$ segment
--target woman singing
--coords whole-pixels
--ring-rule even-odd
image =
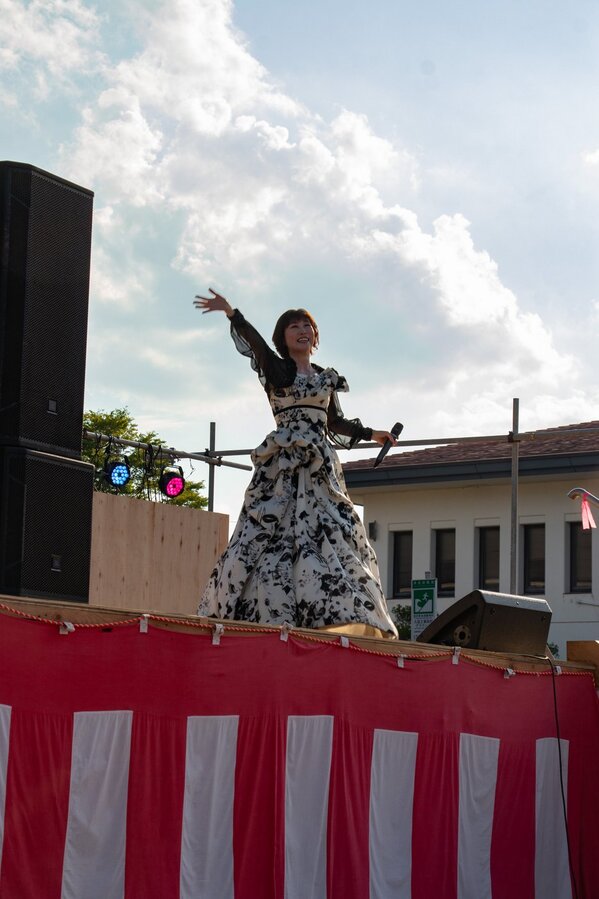
[[[378,636],[397,637],[396,629],[389,616],[380,581],[376,557],[346,490],[340,462],[329,440],[346,447],[371,438],[382,445],[386,439],[397,442],[389,432],[364,428],[359,420],[348,420],[343,417],[336,393],[349,390],[344,378],[331,368],[322,368],[310,361],[320,335],[314,318],[304,309],[288,310],[279,318],[273,334],[274,352],[250,323],[220,295],[210,288],[211,297],[196,296],[194,306],[206,312],[223,311],[230,320],[232,337],[239,352],[248,357],[267,394],[277,426],[251,455],[255,468],[233,536],[210,578],[198,608],[198,615],[241,620],[277,626],[286,623],[297,627],[337,629]]]

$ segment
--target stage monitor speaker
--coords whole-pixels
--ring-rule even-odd
[[[84,393],[93,196],[92,192],[29,165],[5,161],[0,164],[0,444],[26,447],[80,459]]]
[[[548,603],[542,599],[478,590],[474,590],[439,615],[417,638],[420,642],[519,654],[545,655],[549,629],[552,613]]]
[[[0,593],[15,595],[87,602],[89,598],[93,485],[95,471],[93,465],[24,448],[0,446]]]

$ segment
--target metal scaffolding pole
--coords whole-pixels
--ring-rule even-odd
[[[252,466],[244,464],[224,461],[220,458],[221,454],[217,452],[213,455],[206,453],[189,452],[160,444],[151,444],[83,429],[83,438],[106,442],[110,442],[114,445],[119,445],[142,449],[150,451],[157,457],[176,459],[189,459],[201,461],[210,465],[212,471],[213,466],[224,466],[243,470],[252,471]],[[246,453],[234,452],[239,455]]]
[[[212,464],[209,469],[208,486],[208,511],[214,511],[214,495],[215,479],[214,477],[215,469]],[[209,451],[211,455],[214,453],[215,448],[216,422],[210,422]]]
[[[519,398],[513,398],[513,409],[512,430],[510,436],[512,443],[511,488],[511,529],[510,552],[510,592],[513,596],[517,593],[518,579],[518,536],[519,532],[518,511],[519,471],[519,447],[520,443],[519,426]]]
[[[522,442],[537,441],[563,434],[563,429],[549,429],[538,432],[533,431],[524,433],[519,432],[519,398],[513,398],[512,421],[512,430],[506,434],[457,437],[447,437],[405,440],[397,441],[396,447],[421,447],[457,444],[496,443],[512,443],[511,462],[511,524],[510,547],[510,591],[516,594],[518,585],[519,543],[518,501],[519,483],[519,449]],[[192,453],[161,445],[154,445],[84,430],[83,434],[84,438],[108,441],[117,444],[151,450],[156,454],[161,453],[165,456],[175,459],[190,459],[202,461],[209,465],[208,488],[208,509],[213,512],[215,487],[215,465],[251,471],[253,466],[244,464],[225,461],[225,457],[236,456],[248,456],[253,452],[253,448],[216,450],[216,422],[210,422],[209,448],[203,453]],[[352,449],[380,449],[379,443],[365,442],[352,447],[336,447],[337,450]],[[587,434],[591,430],[599,430],[595,428],[578,428],[568,430],[568,435]],[[586,493],[589,498],[599,504],[599,500],[581,488],[575,490]]]

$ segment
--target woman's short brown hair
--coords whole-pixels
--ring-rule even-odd
[[[281,315],[277,322],[272,336],[272,340],[277,350],[282,357],[288,357],[289,353],[285,340],[284,332],[288,326],[293,322],[305,319],[309,321],[313,329],[315,335],[314,340],[313,349],[317,349],[319,342],[319,331],[316,323],[313,317],[306,309],[301,308],[288,310]]]

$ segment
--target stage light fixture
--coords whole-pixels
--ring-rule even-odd
[[[121,488],[125,486],[130,479],[131,475],[129,463],[126,457],[116,459],[106,459],[104,467],[104,477],[111,485],[117,488]]]
[[[185,490],[185,482],[181,466],[166,466],[162,468],[159,480],[159,488],[163,494],[170,498],[174,498],[180,495]]]

